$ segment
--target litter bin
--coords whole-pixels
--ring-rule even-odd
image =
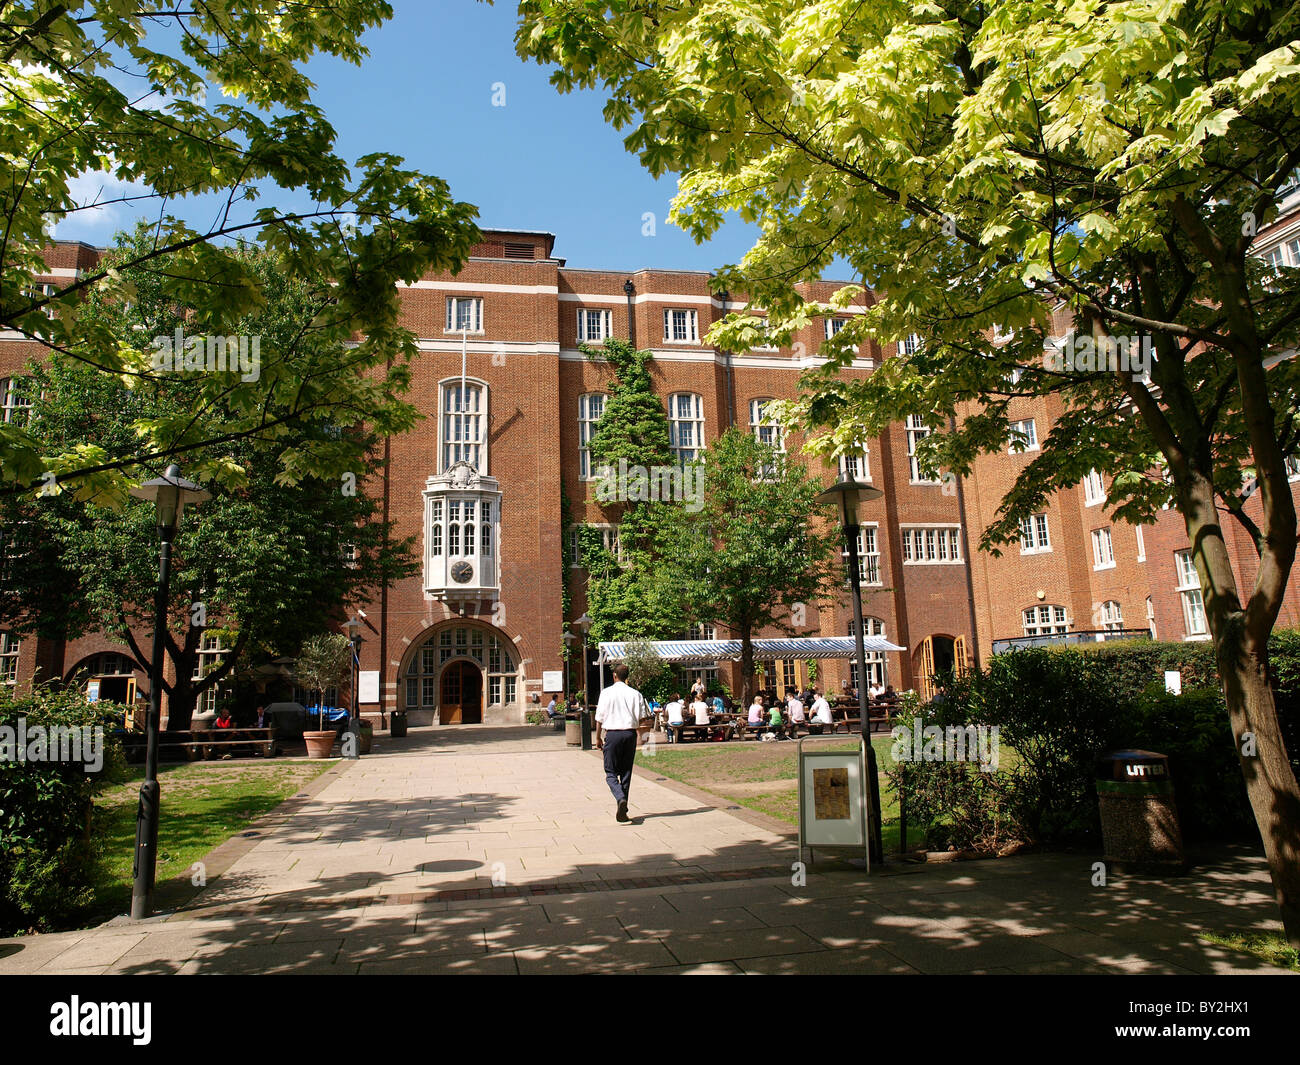
[[[1103,755],[1097,761],[1097,785],[1106,863],[1136,871],[1179,871],[1186,863],[1167,756],[1156,752],[1137,750],[1120,750]]]
[[[581,721],[581,746],[583,750],[591,750],[593,746],[593,736],[594,712],[588,708],[580,711]]]
[[[582,747],[582,724],[581,715],[577,713],[566,714],[565,723],[566,746],[575,747]]]
[[[395,711],[390,714],[390,737],[395,738],[407,737],[407,716],[405,711]]]

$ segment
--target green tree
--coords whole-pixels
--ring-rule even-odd
[[[587,597],[593,640],[658,640],[681,634],[684,623],[681,605],[665,598],[653,578],[659,530],[677,509],[672,500],[622,499],[618,490],[619,471],[635,467],[668,469],[673,463],[667,414],[654,388],[649,366],[653,356],[620,339],[610,338],[599,348],[584,347],[587,357],[610,366],[612,375],[603,411],[590,442],[593,472],[598,476],[595,498],[618,531],[619,551],[613,552],[599,529],[587,525],[579,529],[579,558],[587,574]]]
[[[197,377],[195,425],[173,418],[141,422],[126,451],[111,452],[92,441],[73,451],[44,447],[15,423],[0,424],[0,492],[71,482],[95,492],[124,488],[124,469],[175,457],[186,463],[227,439],[274,442],[288,417],[330,416],[347,425],[363,415],[378,432],[401,431],[415,420],[408,406],[387,399],[405,389],[416,340],[399,322],[397,282],[417,280],[428,269],[457,269],[477,237],[472,206],[452,200],[445,182],[405,168],[397,156],[377,152],[359,159],[356,176],[334,149],[335,133],[311,96],[313,85],[300,67],[316,53],[359,64],[366,54],[360,36],[393,13],[385,0],[285,5],[277,0],[231,0],[193,5],[124,4],[114,0],[12,0],[0,6],[0,95],[4,114],[0,135],[0,324],[114,378],[157,379],[149,337],[117,334],[84,310],[89,293],[129,304],[144,273],[173,304],[190,308],[185,333],[227,336],[274,295],[241,248],[253,242],[279,255],[283,277],[314,286],[319,306],[310,326],[317,338],[337,341],[328,364],[300,361],[298,345],[264,350],[260,376],[252,381],[215,373]],[[151,222],[148,242],[77,277],[52,296],[31,291],[32,274],[46,273],[50,227],[83,211],[117,204],[138,211]],[[284,477],[354,472],[365,450],[347,438],[334,444],[278,451]],[[197,229],[170,213],[187,198],[212,207],[213,224]],[[74,194],[78,179],[102,180],[106,190],[84,203]],[[288,194],[310,207],[256,206],[261,197],[288,202]],[[278,417],[264,412],[268,400],[281,408]]]
[[[692,620],[722,623],[741,644],[741,702],[750,701],[754,669],[753,638],[770,626],[792,633],[804,624],[801,611],[816,610],[815,604],[840,590],[839,529],[818,519],[828,516],[815,500],[823,485],[801,465],[739,428],[731,427],[709,446],[702,458],[701,506],[681,508],[660,530],[658,557],[652,575],[661,595],[682,603]]]
[[[314,633],[303,642],[295,664],[295,675],[298,682],[305,690],[316,692],[318,697],[323,699],[324,691],[341,683],[347,675],[352,662],[352,645],[347,636],[338,632]]]
[[[366,476],[377,469],[374,434],[317,420],[285,422],[277,433],[276,447],[285,451],[348,449],[356,479],[287,478],[279,454],[247,438],[231,440],[199,457],[184,472],[211,487],[213,498],[186,511],[175,541],[165,647],[176,680],[164,682],[171,730],[188,728],[197,697],[226,681],[251,655],[293,653],[305,637],[328,626],[349,602],[359,601],[379,586],[415,571],[410,542],[395,540],[366,489]],[[149,669],[154,607],[158,544],[152,504],[105,493],[91,496],[83,483],[80,500],[69,492],[4,498],[0,514],[8,541],[0,589],[0,613],[13,630],[69,639],[97,630],[127,645],[140,669]],[[187,374],[147,383],[116,380],[60,352],[33,368],[34,399],[26,432],[44,447],[72,452],[92,445],[126,454],[142,421],[192,420],[201,436],[229,413],[219,405],[211,418],[201,400],[202,384]],[[246,264],[270,293],[268,304],[241,324],[270,343],[305,330],[302,359],[329,362],[332,343],[311,334],[311,287],[284,277],[275,255],[262,253]],[[143,282],[130,308],[91,295],[86,313],[100,326],[127,336],[141,329],[167,331],[186,317],[157,289]],[[204,635],[218,636],[229,652],[198,677]],[[222,470],[238,471],[233,484],[207,480]],[[149,473],[125,467],[124,476],[138,480]]]
[[[714,0],[690,5],[521,0],[519,52],[559,66],[552,79],[560,89],[605,87],[608,120],[631,128],[625,142],[653,174],[682,174],[671,219],[704,241],[732,210],[761,225],[762,236],[739,264],[718,274],[718,285],[751,293],[778,332],[835,310],[868,285],[877,297],[822,349],[830,364],[810,375],[803,411],[830,448],[914,414],[931,427],[923,462],[964,476],[977,455],[1006,449],[1009,404],[1018,396],[1058,396],[1063,413],[1038,456],[1024,467],[981,546],[1014,540],[1019,520],[1094,468],[1112,478],[1109,503],[1117,517],[1140,522],[1171,498],[1186,521],[1235,738],[1245,749],[1241,764],[1290,942],[1300,946],[1300,789],[1285,756],[1270,679],[1268,645],[1295,558],[1297,522],[1285,464],[1300,448],[1295,359],[1267,366],[1271,353],[1295,347],[1300,319],[1300,269],[1264,265],[1249,251],[1256,232],[1276,217],[1280,193],[1300,163],[1300,46],[1295,6],[1266,0],[1097,4],[1085,0],[946,1],[928,5],[850,0]],[[1150,365],[1105,364],[1095,373],[1043,357],[1057,311],[1068,314],[1083,340],[1109,346],[1129,336],[1152,347]],[[920,351],[888,360],[868,380],[845,381],[836,372],[869,338],[890,345],[915,332],[924,337]],[[1246,530],[1259,552],[1259,567],[1242,589],[1232,573],[1220,515],[1224,510]],[[795,284],[816,277],[839,259],[860,279],[824,306],[807,301]],[[740,323],[716,326],[711,339],[726,346]],[[1262,516],[1252,520],[1243,504],[1253,490]]]

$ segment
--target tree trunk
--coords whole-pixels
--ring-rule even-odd
[[[754,656],[752,638],[752,629],[749,625],[740,628],[740,637],[742,644],[742,650],[740,666],[741,698],[741,704],[742,708],[750,706],[753,696]]]
[[[1216,637],[1216,657],[1248,797],[1258,825],[1287,939],[1292,946],[1300,949],[1300,790],[1287,756],[1269,675],[1267,648],[1250,648],[1241,637],[1240,628],[1234,625],[1224,634]]]
[[[1268,664],[1268,640],[1276,612],[1255,615],[1253,627],[1247,621],[1262,595],[1279,602],[1289,575],[1292,550],[1275,551],[1266,542],[1261,563],[1270,574],[1267,588],[1258,583],[1244,611],[1208,479],[1194,476],[1186,486],[1184,514],[1214,643],[1217,666],[1249,800],[1258,827],[1287,939],[1292,946],[1300,947],[1300,787],[1290,765],[1284,743]],[[1287,535],[1294,536],[1293,522]]]
[[[187,675],[185,680],[176,682],[168,693],[168,716],[167,731],[183,731],[191,728],[197,695],[193,685],[189,680]]]

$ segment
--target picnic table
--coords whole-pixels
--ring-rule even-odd
[[[275,728],[236,728],[227,729],[166,731],[159,734],[159,759],[168,761],[187,760],[210,760],[215,757],[240,754],[273,757],[278,753],[277,732]],[[143,733],[128,732],[122,735],[127,760],[134,763],[143,762],[147,753],[147,736]]]

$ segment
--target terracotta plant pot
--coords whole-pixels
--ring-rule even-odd
[[[324,731],[304,731],[303,735],[307,748],[308,757],[314,759],[322,759],[330,757],[337,735],[333,729]]]

